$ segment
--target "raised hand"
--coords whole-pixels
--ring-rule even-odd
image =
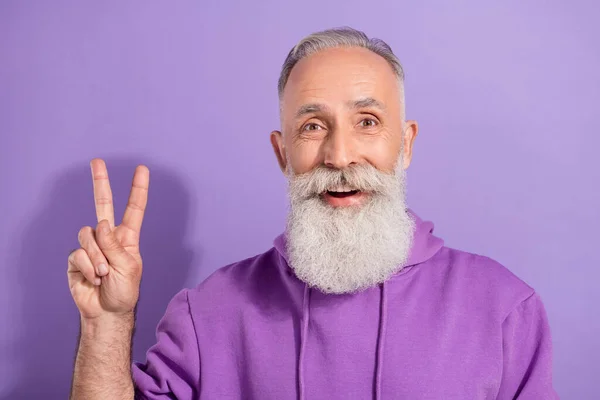
[[[89,226],[81,228],[78,237],[81,247],[69,255],[67,272],[70,291],[83,319],[94,319],[107,315],[127,314],[133,311],[139,298],[139,289],[142,273],[142,260],[139,249],[140,232],[147,202],[149,183],[149,169],[141,165],[136,168],[126,209],[120,225],[115,226],[113,203],[106,165],[102,159],[93,159],[91,163],[95,204],[98,224],[95,229]]]

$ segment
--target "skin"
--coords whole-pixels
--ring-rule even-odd
[[[81,229],[78,236],[81,247],[69,255],[67,274],[70,291],[80,313],[81,332],[74,370],[71,399],[134,399],[134,389],[131,377],[131,343],[142,271],[142,260],[139,249],[139,237],[147,201],[149,182],[149,169],[144,166],[138,166],[135,171],[128,203],[121,224],[115,227],[112,195],[106,166],[103,160],[95,159],[91,163],[95,204],[98,223],[95,229],[88,226]]]
[[[336,48],[322,51],[301,60],[293,68],[281,98],[281,131],[273,131],[270,136],[272,145],[280,167],[284,174],[289,175],[288,164],[295,174],[306,173],[319,166],[338,169],[344,169],[351,165],[367,163],[384,172],[393,172],[401,150],[403,151],[403,168],[408,169],[412,158],[413,144],[418,132],[417,121],[403,121],[400,86],[391,67],[384,58],[364,48]],[[324,200],[336,207],[360,205],[365,202],[368,192],[341,199],[323,193]]]
[[[328,49],[300,61],[293,69],[282,97],[281,130],[272,132],[271,141],[282,171],[289,175],[288,163],[296,174],[306,173],[319,166],[342,169],[354,164],[369,163],[381,171],[392,172],[401,149],[404,153],[404,170],[410,165],[413,143],[418,131],[415,121],[403,122],[398,81],[391,68],[383,58],[365,49]],[[71,399],[133,399],[134,388],[131,376],[131,344],[142,271],[142,260],[139,250],[139,238],[148,196],[149,170],[144,166],[136,167],[127,208],[120,225],[115,225],[112,195],[106,166],[103,160],[93,159],[91,163],[98,226],[81,228],[78,237],[81,247],[69,255],[67,275],[72,296],[80,312],[81,331],[73,378]],[[335,207],[361,205],[368,193],[340,199],[325,195],[324,199]]]

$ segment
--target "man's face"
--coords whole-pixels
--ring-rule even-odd
[[[392,173],[400,156],[403,161],[401,168],[406,169],[410,163],[413,143],[417,133],[417,124],[413,121],[403,122],[401,97],[398,79],[385,59],[367,49],[359,48],[337,48],[322,51],[298,62],[291,72],[281,100],[281,132],[273,131],[271,139],[281,167],[287,173],[300,175],[319,167],[342,170],[350,166],[369,164],[380,171]],[[369,193],[346,193],[324,192],[323,199],[332,206],[337,207],[363,205],[368,199]]]
[[[321,52],[299,62],[293,70],[283,94],[281,116],[283,133],[273,132],[271,139],[281,167],[289,177],[290,209],[286,231],[289,264],[302,281],[327,293],[353,293],[383,282],[403,267],[408,258],[414,230],[414,222],[406,211],[405,194],[405,170],[410,161],[412,145],[417,129],[415,122],[402,123],[399,84],[391,68],[383,58],[365,49],[335,49]]]

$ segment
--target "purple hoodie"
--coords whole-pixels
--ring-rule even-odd
[[[498,263],[488,258],[448,248],[433,233],[433,224],[421,220],[413,214],[416,221],[415,237],[408,265],[382,285],[351,295],[328,295],[308,287],[296,277],[286,261],[285,236],[277,237],[272,249],[260,255],[219,269],[196,288],[183,290],[172,299],[157,329],[157,343],[148,351],[146,364],[133,363],[133,376],[139,398],[156,399],[372,399],[558,399],[552,385],[552,357],[550,332],[543,304],[534,290]]]

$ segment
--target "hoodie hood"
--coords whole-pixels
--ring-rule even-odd
[[[434,225],[431,221],[424,221],[411,210],[409,208],[407,211],[415,223],[415,228],[413,240],[408,261],[401,272],[408,267],[413,267],[425,262],[434,256],[444,245],[444,241],[440,238],[433,235]],[[285,232],[276,238],[273,243],[275,248],[278,252],[285,260],[289,266],[289,261],[287,255],[287,238]]]
[[[433,235],[434,225],[431,221],[424,221],[413,212],[411,209],[406,210],[415,222],[415,231],[412,245],[408,261],[405,267],[410,267],[418,265],[427,261],[435,255],[444,245],[444,241],[440,238]]]

